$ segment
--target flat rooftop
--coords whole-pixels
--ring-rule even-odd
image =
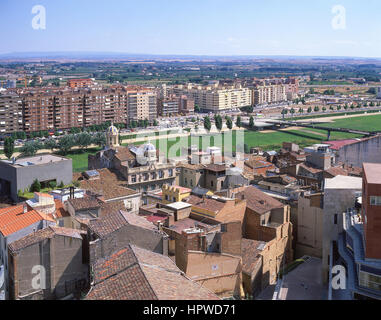
[[[165,206],[172,208],[176,210],[179,210],[191,207],[193,205],[183,202],[176,202],[174,203],[166,204]]]
[[[346,176],[344,176],[339,175],[331,179],[325,179],[325,189],[357,189],[361,190],[362,188],[362,178],[358,177]]]
[[[379,163],[363,163],[364,173],[367,182],[373,184],[381,184],[381,164]]]
[[[48,155],[37,155],[32,157],[28,157],[16,159],[14,163],[10,160],[2,160],[2,162],[6,163],[14,167],[26,167],[30,166],[39,165],[55,162],[59,162],[65,160],[70,160],[67,158],[50,154],[46,154]]]

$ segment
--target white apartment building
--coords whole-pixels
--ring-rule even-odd
[[[258,105],[266,103],[270,104],[273,103],[285,101],[287,100],[286,87],[284,84],[275,84],[273,85],[263,85],[255,87],[252,92],[253,94],[253,103],[254,105]]]
[[[143,89],[142,90],[130,91],[127,92],[128,98],[127,97],[128,119],[130,120],[143,120],[147,119],[153,121],[157,116],[157,93],[154,91]]]
[[[192,98],[197,106],[202,110],[213,112],[238,108],[240,108],[252,105],[252,96],[251,89],[240,87],[218,87],[218,84],[210,86],[199,86],[191,84],[186,85],[182,85],[171,88],[172,93],[178,95],[186,95]]]

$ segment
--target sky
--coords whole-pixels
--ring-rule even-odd
[[[0,53],[23,52],[54,52],[71,51],[112,52],[140,54],[212,55],[282,55],[317,56],[381,57],[381,1],[376,0],[232,0],[66,0],[0,0]],[[42,5],[46,11],[45,29],[34,29],[31,22],[38,13],[32,13],[32,8],[37,5]]]

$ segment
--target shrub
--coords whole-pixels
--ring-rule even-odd
[[[40,192],[41,188],[41,185],[39,181],[37,180],[39,179],[35,179],[30,188],[30,192]]]

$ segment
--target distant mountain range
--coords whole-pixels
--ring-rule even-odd
[[[15,61],[31,61],[64,60],[87,61],[116,60],[114,61],[126,60],[196,60],[200,61],[205,60],[223,61],[232,60],[238,61],[249,60],[280,60],[282,61],[293,60],[326,61],[341,61],[364,62],[375,61],[380,62],[381,58],[342,57],[314,56],[280,56],[246,55],[226,56],[204,55],[187,55],[137,54],[129,53],[107,52],[83,52],[68,51],[66,52],[17,52],[0,54],[0,60]]]

